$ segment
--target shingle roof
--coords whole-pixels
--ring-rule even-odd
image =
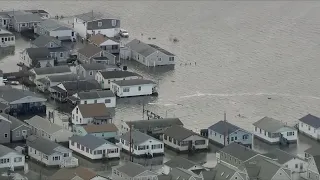
[[[286,125],[280,121],[269,117],[265,117],[260,120],[252,124],[254,125],[254,126],[264,130],[268,132],[275,132],[284,127],[286,127]]]
[[[115,145],[106,140],[103,139],[98,137],[93,136],[93,135],[88,134],[84,136],[81,136],[75,135],[69,138],[72,141],[82,145],[92,150],[93,150],[105,144],[110,144],[115,146]]]
[[[82,92],[78,93],[78,97],[82,100],[87,99],[95,99],[104,98],[111,97],[115,97],[114,93],[110,90],[104,90],[102,91],[96,91]]]
[[[315,128],[319,128],[320,126],[320,118],[310,114],[307,115],[299,119],[299,121],[300,121],[311,126]]]
[[[4,110],[8,108],[9,106],[6,104],[0,102],[0,110]]]
[[[70,72],[71,74],[71,71],[69,67],[65,65],[66,66],[57,66],[51,67],[35,68],[33,69],[37,75],[52,74],[62,73],[66,73]]]
[[[44,60],[51,59],[49,50],[48,49],[48,48],[43,47],[39,47],[37,48],[27,48],[26,51],[28,54],[30,58],[30,59],[35,60]]]
[[[137,85],[152,84],[157,84],[153,81],[144,79],[129,79],[131,80],[126,80],[114,81],[113,83],[118,85],[121,86],[132,86]]]
[[[162,133],[164,134],[170,137],[171,137],[176,140],[181,141],[193,135],[201,136],[196,133],[192,131],[181,126],[173,126],[168,128]]]
[[[63,75],[51,75],[46,77],[52,82],[61,82],[72,81],[76,81],[78,78],[78,76],[75,74],[67,74]],[[83,80],[83,77],[79,77],[80,78],[78,79]]]
[[[97,103],[93,104],[80,104],[77,106],[83,117],[83,118],[96,117],[111,117],[111,113],[108,109],[104,103]]]
[[[36,127],[38,129],[40,129],[48,133],[49,134],[53,134],[62,130],[64,130],[63,127],[60,126],[56,124],[49,122],[49,120],[43,118],[37,115],[28,120],[24,121],[31,126]]]
[[[216,123],[208,128],[209,129],[214,131],[218,133],[223,135],[228,132],[228,134],[230,134],[240,129],[242,129],[228,122],[224,121],[218,121],[220,122]]]
[[[103,124],[99,125],[89,124],[88,125],[84,125],[82,126],[88,134],[89,133],[93,133],[108,132],[117,132],[118,130],[118,128],[113,124]]]
[[[305,149],[305,153],[307,153],[313,156],[319,155],[320,157],[320,149],[319,145],[313,145],[313,146],[309,148],[306,150]]]
[[[196,163],[185,158],[179,156],[175,156],[174,158],[170,160],[163,164],[165,164],[165,165],[170,167],[172,168],[176,168],[176,167],[185,169],[189,169],[197,165],[200,166],[200,165]]]
[[[82,167],[78,167],[76,168],[64,168],[60,169],[48,179],[51,180],[67,180],[72,179],[76,176],[80,177],[83,180],[90,180],[98,175],[93,171],[87,168]]]
[[[43,21],[42,21],[39,26],[47,30],[48,31],[53,31],[59,28],[60,30],[64,29],[65,30],[72,30],[72,29],[68,27],[65,25],[64,25],[57,21],[52,19],[48,19]]]
[[[16,151],[12,149],[0,144],[0,158],[3,156],[7,155],[9,153],[13,152],[19,154],[21,154]]]
[[[130,127],[131,125],[135,126],[132,128],[142,130],[147,130],[153,128],[163,128],[170,127],[174,125],[178,125],[183,126],[183,124],[179,118],[166,118],[162,119],[156,119],[142,120],[136,121],[124,122]]]
[[[140,77],[142,76],[138,74],[133,72],[127,71],[102,71],[104,72],[100,72],[104,79],[107,79],[122,78],[136,76]]]
[[[139,40],[135,39],[133,40],[127,44],[126,43],[126,47],[128,47],[132,50],[146,57],[154,53],[155,52],[159,51],[170,56],[174,56],[173,54],[153,44],[147,44],[143,42],[142,42]]]
[[[193,177],[197,180],[199,179],[200,180],[200,177],[192,172],[181,168],[172,168],[169,174],[170,175],[172,176],[172,179],[179,180],[188,180],[192,177]]]
[[[118,18],[110,14],[106,13],[103,14],[99,12],[88,12],[86,13],[80,14],[75,16],[75,17],[80,19],[84,21],[90,21],[102,19],[110,19],[110,18],[114,19],[118,19]]]
[[[38,14],[26,13],[24,14],[15,14],[14,16],[14,20],[15,18],[16,22],[21,23],[36,22],[41,22],[42,20],[42,19]]]
[[[215,180],[215,178],[216,174],[217,174],[215,170],[212,170],[208,171],[202,171],[203,180]]]
[[[319,172],[320,170],[320,155],[315,155],[317,156],[313,156],[316,166]]]
[[[0,89],[0,100],[2,99],[10,103],[17,100],[24,98],[28,96],[36,98],[39,102],[43,102],[47,100],[43,98],[37,94],[34,93],[26,90],[24,90],[13,88],[10,86],[1,86]]]
[[[101,52],[102,50],[102,49],[98,47],[91,44],[89,44],[84,47],[78,50],[78,53],[88,58],[90,58],[95,55]]]
[[[245,161],[257,155],[258,153],[242,145],[236,143],[232,143],[219,150],[221,151],[243,161]]]
[[[92,36],[89,38],[89,41],[97,45],[99,45],[108,40],[109,39],[105,36],[101,34],[97,34]]]
[[[291,154],[277,148],[269,152],[264,154],[265,156],[269,157],[274,160],[281,164],[283,164],[295,158],[299,158]]]
[[[218,163],[214,169],[215,173],[214,172],[215,176],[214,180],[227,180],[231,179],[236,172],[235,170],[221,163]]]
[[[34,45],[38,47],[45,47],[48,43],[52,42],[59,46],[60,46],[61,42],[61,41],[53,37],[49,36],[40,35],[40,36],[35,39],[32,43]]]
[[[69,92],[71,94],[78,92],[85,91],[87,91],[101,89],[101,87],[99,83],[95,80],[81,80],[77,81],[70,81],[62,82],[63,85],[67,92]]]
[[[137,145],[142,143],[150,139],[152,139],[156,141],[160,141],[146,134],[136,130],[132,130],[131,133],[131,137],[133,144]],[[120,136],[120,138],[130,142],[130,132],[128,132]]]
[[[82,67],[86,70],[104,70],[108,67],[103,64],[99,63],[91,63],[89,64],[81,64]]]
[[[14,117],[9,115],[10,114],[1,113],[0,115],[7,118],[9,122],[10,120],[11,124],[11,130],[15,129],[21,126],[25,126],[29,127],[26,123]]]
[[[27,138],[27,146],[29,146],[47,155],[50,155],[58,151],[56,150],[58,149],[62,149],[62,150],[67,152],[71,152],[72,151],[56,143],[43,138],[32,135],[28,137]]]
[[[131,162],[126,162],[125,164],[116,168],[119,171],[129,176],[130,177],[134,177],[148,170],[148,169],[143,166],[142,165]]]

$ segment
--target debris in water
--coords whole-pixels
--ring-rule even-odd
[[[179,40],[175,37],[174,39],[173,37],[173,42],[179,42]]]
[[[271,99],[271,97],[268,97],[268,99]]]

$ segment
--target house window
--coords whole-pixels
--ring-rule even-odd
[[[287,136],[292,136],[293,134],[293,132],[287,132]]]
[[[53,43],[50,43],[50,47],[53,47]]]
[[[110,84],[110,80],[108,80],[108,84]]]
[[[11,41],[14,41],[14,37],[11,37]]]
[[[298,168],[298,164],[295,164],[295,168]]]
[[[112,45],[112,50],[114,50],[118,49],[118,45]]]
[[[102,26],[102,22],[98,22],[98,27],[101,27]]]
[[[87,101],[84,101],[84,104],[87,104]]]
[[[248,135],[243,135],[243,139],[248,139]]]
[[[162,59],[158,57],[158,61],[162,61]]]
[[[127,88],[123,88],[123,92],[129,92],[130,90],[130,88],[126,87]]]
[[[16,157],[15,159],[14,157],[14,162],[22,162],[22,157]]]
[[[20,131],[17,131],[16,133],[16,137],[20,137],[21,135]]]
[[[233,138],[235,139],[234,140],[236,141],[237,140],[237,136]]]
[[[204,140],[196,140],[195,143],[195,145],[202,145],[206,143],[206,141]]]
[[[264,133],[265,137],[267,134],[267,132],[265,130]]]
[[[94,103],[97,103],[97,100],[94,100]]]
[[[76,114],[78,114],[78,108],[76,108]]]
[[[112,26],[115,27],[117,23],[116,20],[112,20]]]
[[[105,99],[105,103],[111,103],[111,99]]]
[[[169,61],[174,61],[174,57],[169,57]]]
[[[234,137],[231,137],[231,141],[234,141]]]
[[[139,86],[138,89],[138,91],[141,91],[141,86]]]
[[[255,131],[257,131],[257,127],[255,127]]]
[[[63,55],[63,52],[60,52],[60,56],[62,59]]]
[[[74,142],[71,141],[71,145],[74,146]]]
[[[8,134],[6,132],[4,135],[5,138],[8,138]]]
[[[310,130],[310,126],[308,126],[308,130]]]
[[[82,144],[81,149],[83,152],[84,150],[84,146]]]
[[[91,77],[93,75],[93,71],[90,71],[89,74]]]
[[[167,140],[167,136],[165,135],[163,135],[164,140]]]
[[[262,130],[260,128],[260,133],[262,133]]]
[[[22,23],[21,26],[24,27],[25,27],[25,23]]]

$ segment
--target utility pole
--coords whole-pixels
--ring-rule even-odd
[[[130,157],[130,161],[133,162],[132,153],[132,133],[133,125],[130,125],[130,134],[129,132],[130,136],[129,138],[130,144],[129,145],[130,147],[129,150],[130,148],[129,153]]]
[[[143,110],[142,111],[143,116],[142,117],[144,121],[145,106],[145,103],[143,99],[142,106]]]
[[[224,112],[224,123],[225,127],[224,136],[224,146],[226,146],[226,137],[228,133],[227,131],[228,131],[227,125],[226,122],[227,124],[226,116],[226,112]]]

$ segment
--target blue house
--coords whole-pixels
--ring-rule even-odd
[[[210,141],[219,145],[226,146],[234,142],[236,142],[248,147],[252,148],[253,134],[249,132],[226,121],[220,121],[215,124],[209,127],[208,130],[208,137]]]
[[[79,125],[75,126],[74,130],[73,130],[75,135],[82,136],[84,136],[88,134],[105,139],[108,139],[116,137],[118,134],[118,128],[113,124],[103,124],[97,125],[93,124],[90,124],[86,125]]]

